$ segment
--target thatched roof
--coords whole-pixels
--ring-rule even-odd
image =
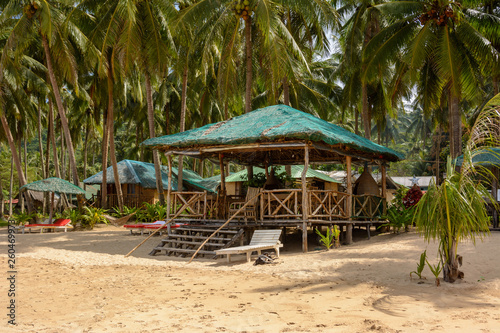
[[[228,120],[179,133],[145,140],[142,144],[148,147],[177,154],[183,154],[199,158],[217,158],[219,153],[223,153],[226,160],[231,160],[243,165],[264,165],[265,161],[271,165],[302,164],[305,144],[312,148],[310,152],[310,160],[318,162],[337,161],[344,161],[346,156],[352,156],[354,161],[374,162],[379,161],[396,161],[403,159],[402,155],[391,149],[374,143],[364,138],[314,116],[284,105],[276,105],[256,110]]]
[[[123,160],[117,163],[119,177],[121,184],[139,184],[142,188],[156,189],[156,181],[154,164],[150,163],[131,160]],[[214,184],[214,180],[210,179],[206,180],[193,171],[189,170],[183,170],[183,181],[197,188],[210,192],[214,192],[218,184]],[[82,181],[86,184],[101,184],[103,179],[102,171]],[[163,188],[168,190],[168,168],[165,166],[161,166],[162,170],[161,172],[162,178]],[[177,178],[177,174],[178,172],[176,168],[172,168],[172,190],[176,191],[178,189]],[[112,166],[107,168],[107,184],[115,184],[113,170]]]
[[[20,188],[20,190],[27,190],[41,192],[50,192],[72,194],[85,194],[85,191],[79,187],[65,180],[55,177],[49,178],[33,182],[25,185]]]

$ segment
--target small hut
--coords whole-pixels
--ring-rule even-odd
[[[306,172],[307,189],[331,190],[338,191],[341,182],[336,180],[321,172],[309,168]],[[243,170],[232,174],[225,179],[226,185],[227,195],[232,196],[241,196],[245,195],[243,183],[248,180],[248,169]],[[294,180],[293,187],[300,187],[301,179],[304,166],[300,165],[292,165],[290,177]],[[273,166],[274,172],[277,175],[285,173],[286,171],[284,166]],[[257,167],[253,167],[253,173],[254,177],[259,174],[264,175],[266,174],[265,169]],[[267,174],[269,174],[268,170]]]
[[[125,206],[136,207],[141,206],[144,202],[149,203],[156,203],[159,199],[159,195],[157,190],[154,164],[150,163],[131,160],[123,160],[117,163],[120,182],[124,199]],[[218,182],[213,179],[206,180],[193,171],[189,170],[183,170],[183,190],[187,190],[206,191],[210,193],[215,193]],[[111,208],[117,205],[117,194],[112,165],[107,170],[107,188],[108,204]],[[99,184],[102,188],[102,171],[82,181],[86,184]],[[162,166],[161,174],[162,176],[163,189],[167,191],[168,185],[168,170],[166,166]],[[178,191],[177,177],[172,177],[172,189]],[[99,205],[100,203],[101,189],[93,199]],[[177,175],[177,169],[172,167],[174,175]]]

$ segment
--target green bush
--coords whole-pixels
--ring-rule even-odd
[[[105,211],[106,210],[98,208],[90,207],[84,207],[84,211],[81,217],[81,224],[82,228],[91,229],[93,229],[95,225],[99,223],[103,223],[108,224],[108,220],[104,217]]]

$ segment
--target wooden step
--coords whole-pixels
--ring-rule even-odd
[[[184,227],[180,227],[175,229],[176,232],[183,231],[203,232],[212,233],[217,230],[217,228],[211,229],[190,228]],[[225,234],[237,234],[238,232],[239,231],[231,230],[227,230],[221,229],[223,230],[218,231],[218,233]]]
[[[154,250],[159,251],[175,252],[180,253],[195,253],[197,249],[183,249],[175,248],[167,247],[169,248],[159,247],[155,247]],[[215,255],[215,252],[213,251],[201,250],[197,253],[201,254],[206,255]]]
[[[203,243],[201,242],[194,242],[175,240],[169,240],[165,242],[165,244],[170,243],[174,243],[184,245],[200,245]],[[224,247],[227,244],[221,243],[206,243],[204,246]]]
[[[170,233],[169,238],[183,238],[198,239],[202,239],[204,240],[208,238],[208,236],[197,236],[189,235],[175,234],[171,234]],[[212,237],[211,240],[224,241],[228,241],[232,238],[215,237]],[[163,239],[162,241],[164,241]]]

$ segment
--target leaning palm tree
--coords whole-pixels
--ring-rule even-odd
[[[439,239],[439,253],[442,263],[444,281],[453,282],[464,277],[464,273],[459,271],[459,266],[462,262],[462,257],[458,255],[458,243],[464,239],[469,239],[475,242],[476,236],[481,237],[489,232],[490,221],[485,204],[486,200],[494,202],[483,182],[477,180],[479,176],[487,180],[492,178],[491,172],[479,166],[473,165],[472,158],[477,148],[484,148],[490,146],[498,146],[500,142],[500,96],[496,96],[485,107],[473,127],[471,136],[464,154],[464,160],[461,173],[457,172],[452,160],[448,158],[447,169],[447,177],[440,186],[431,185],[417,205],[414,221],[426,240]]]
[[[377,76],[380,69],[385,67],[398,55],[402,52],[410,74],[414,82],[418,81],[420,76],[426,76],[426,84],[432,81],[434,97],[431,103],[423,104],[426,109],[439,105],[440,97],[446,94],[449,113],[450,145],[452,159],[460,155],[462,133],[461,124],[460,103],[464,98],[475,99],[478,95],[477,87],[481,86],[480,77],[492,67],[496,67],[497,52],[488,40],[476,27],[480,25],[491,26],[491,20],[495,21],[499,18],[487,14],[479,15],[456,2],[447,0],[414,0],[412,1],[393,1],[374,6],[381,13],[390,20],[390,24],[369,42],[364,51],[366,70],[364,74],[367,80]]]

